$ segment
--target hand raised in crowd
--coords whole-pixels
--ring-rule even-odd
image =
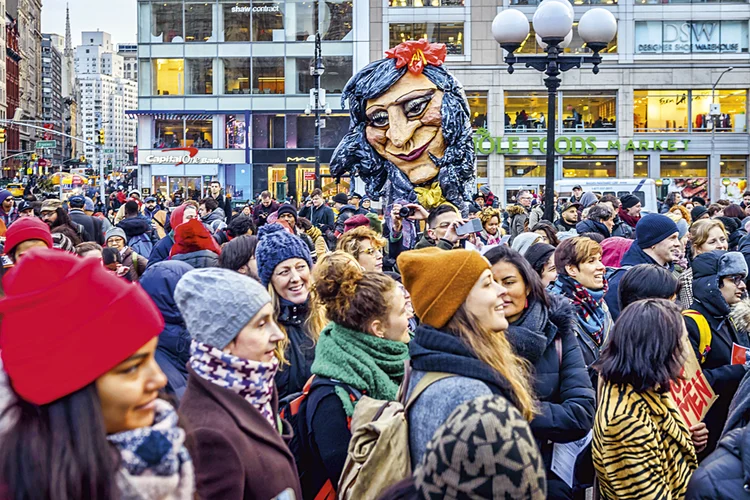
[[[461,219],[463,220],[458,220],[451,223],[443,239],[453,244],[455,244],[457,241],[467,239],[471,233],[462,236],[457,234],[457,228],[462,225],[468,222],[468,219]]]
[[[401,209],[405,207],[411,210],[412,214],[405,218],[410,220],[419,221],[426,220],[430,213],[425,208],[420,205],[415,203],[411,203],[404,205],[394,203],[391,212],[391,216],[393,223],[393,230],[396,232],[400,232],[403,225],[403,219],[400,214]]]
[[[706,446],[708,442],[708,438],[709,432],[704,422],[701,422],[690,427],[691,437],[695,447],[696,453],[700,453]]]

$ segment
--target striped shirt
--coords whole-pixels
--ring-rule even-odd
[[[603,498],[623,500],[628,499],[679,499],[684,498],[690,477],[697,466],[696,454],[689,430],[668,395],[649,390],[641,394],[636,393],[631,386],[604,383],[595,421],[592,454]]]

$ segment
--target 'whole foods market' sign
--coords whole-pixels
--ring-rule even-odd
[[[592,136],[560,136],[555,139],[555,151],[561,155],[587,155],[594,154],[600,151],[614,152],[625,151],[669,151],[687,151],[690,139],[673,139],[665,140],[651,139],[622,141],[618,139],[602,139]],[[492,137],[479,132],[474,135],[475,152],[479,155],[502,154],[546,154],[547,144],[546,137],[532,136],[519,137],[515,136]]]

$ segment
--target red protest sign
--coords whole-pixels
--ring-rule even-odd
[[[707,381],[690,345],[686,342],[687,359],[683,367],[678,382],[672,382],[670,389],[670,395],[688,427],[701,422],[714,402],[718,398]]]
[[[732,365],[742,364],[744,365],[746,361],[746,357],[748,349],[735,343],[734,342],[732,352]]]

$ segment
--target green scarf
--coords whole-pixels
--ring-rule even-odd
[[[396,399],[399,384],[404,375],[404,362],[409,356],[408,344],[381,338],[368,334],[352,330],[332,322],[324,328],[316,345],[314,362],[311,369],[313,374],[343,382],[373,398],[392,401]],[[345,389],[341,387],[336,387],[336,393],[342,401],[347,417],[353,416],[354,405]]]

